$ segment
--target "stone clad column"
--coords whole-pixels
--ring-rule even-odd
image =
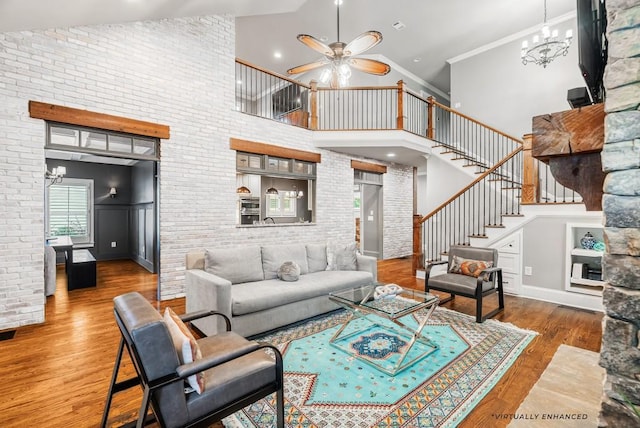
[[[603,336],[600,363],[607,371],[599,422],[600,427],[623,427],[640,426],[640,418],[634,414],[633,406],[640,411],[640,178],[640,0],[606,0],[607,14],[608,61],[604,82],[606,91],[605,110],[605,143],[602,153],[603,170],[607,173],[604,184],[603,208],[605,232],[606,250],[603,260],[603,276],[606,283],[603,298],[606,313],[603,322]]]

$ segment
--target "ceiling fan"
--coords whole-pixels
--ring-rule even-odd
[[[321,74],[319,79],[321,83],[329,84],[331,88],[345,87],[351,75],[351,68],[367,73],[382,76],[390,72],[390,65],[376,60],[354,57],[372,48],[382,41],[382,34],[377,31],[366,31],[358,36],[348,44],[340,41],[340,17],[339,13],[341,1],[337,1],[337,41],[328,45],[314,37],[306,34],[298,34],[297,39],[302,43],[325,56],[323,59],[295,67],[287,70],[288,75],[298,74],[329,65]]]

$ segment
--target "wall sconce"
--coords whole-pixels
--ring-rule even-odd
[[[237,188],[236,193],[239,194],[251,194],[251,192],[249,188],[245,186],[241,186]]]
[[[117,194],[117,191],[115,187],[111,187],[109,192],[109,196],[112,198],[115,198]]]
[[[48,186],[58,183],[62,182],[63,177],[66,173],[66,167],[61,166],[54,168],[49,172],[45,163],[45,178],[50,180]]]

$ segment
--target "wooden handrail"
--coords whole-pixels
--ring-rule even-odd
[[[464,188],[455,194],[446,201],[439,206],[430,213],[424,216],[420,221],[422,224],[456,199],[496,170],[523,150],[523,146],[520,146],[517,148],[504,158],[482,174],[472,182]]]
[[[396,90],[399,88],[396,86],[365,86],[357,87],[352,87],[333,88],[327,87],[318,87],[319,92],[320,91],[327,91],[348,90]]]
[[[521,139],[505,133],[495,128],[485,124],[471,117],[464,114],[460,113],[455,110],[440,103],[434,100],[433,101],[434,104],[444,110],[464,118],[468,120],[484,127],[496,133],[505,137],[513,140],[522,146],[523,142]]]
[[[278,78],[300,86],[310,89],[310,85],[304,83],[290,78],[286,76],[280,74],[250,63],[242,59],[236,58],[236,62],[242,65],[249,67]]]

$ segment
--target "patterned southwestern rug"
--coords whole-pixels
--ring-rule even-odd
[[[394,325],[381,322],[377,327],[371,327],[358,319],[353,331],[362,330],[360,334],[353,335],[350,345],[338,344],[340,349],[328,342],[347,317],[347,312],[342,310],[256,338],[278,345],[284,356],[285,382],[285,415],[287,427],[452,427],[457,425],[493,387],[537,333],[493,320],[478,325],[473,317],[438,307],[422,332],[440,347],[392,377],[352,355],[356,353],[365,358],[375,359],[378,364],[392,364],[409,339],[391,329]],[[225,419],[222,424],[230,428],[266,428],[275,426],[274,419],[275,398],[261,400]],[[424,317],[426,312],[418,311],[405,323],[415,325]],[[419,343],[411,351],[429,353],[431,349]],[[352,353],[345,352],[351,346]]]

